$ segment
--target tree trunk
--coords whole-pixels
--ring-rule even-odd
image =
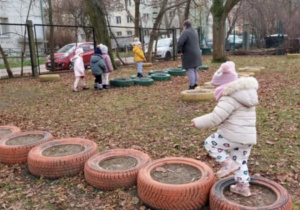
[[[160,10],[154,23],[153,26],[152,33],[151,31],[148,47],[148,52],[146,53],[146,57],[150,62],[151,58],[152,52],[153,46],[152,48],[154,41],[155,37],[156,37],[159,35],[157,34],[159,25],[166,10],[165,11],[168,1],[169,0],[164,0],[161,2],[160,9]]]
[[[54,53],[54,27],[51,25],[53,25],[52,12],[52,0],[48,0],[49,8],[49,16],[50,32],[50,54],[51,66],[51,70],[53,71],[55,70]]]
[[[184,13],[184,20],[188,20],[189,16],[190,7],[191,1],[192,0],[187,0],[186,3],[187,1]]]
[[[139,31],[140,21],[140,14],[139,10],[140,6],[140,0],[135,0],[135,17],[134,21],[135,31],[135,37],[140,37]]]
[[[103,0],[85,0],[85,3],[87,8],[87,12],[90,18],[91,23],[94,28],[96,42],[100,44],[101,43],[105,44],[108,48],[109,49],[108,53],[111,58],[112,63],[115,69],[117,68],[114,59],[111,48],[111,42],[105,16],[106,18],[104,4],[105,4]]]
[[[225,52],[225,19],[224,19],[217,17],[213,17],[213,58],[213,62],[223,62],[227,60],[227,58]]]
[[[0,43],[0,50],[4,63],[5,64],[8,76],[11,78],[13,77],[13,74],[11,70],[8,62],[4,51]]]
[[[160,9],[155,21],[153,25],[152,32],[151,31],[148,47],[148,52],[146,53],[146,57],[150,62],[152,53],[154,40],[157,40],[160,34],[159,33],[159,26],[162,20],[164,14],[169,10],[174,8],[178,8],[187,2],[183,1],[177,4],[167,7],[168,5],[168,0],[164,0],[159,2],[160,4]],[[156,47],[155,48],[156,50]]]
[[[227,0],[225,4],[223,6],[223,0],[213,0],[213,5],[212,3],[211,11],[213,18],[213,43],[214,41],[213,48],[213,58],[212,62],[223,62],[227,60],[228,60],[226,55],[225,52],[225,22],[228,15],[233,7],[241,1],[239,0]]]
[[[21,76],[23,76],[23,67],[24,57],[26,50],[26,34],[27,28],[25,28],[23,39],[23,46],[21,56]],[[29,17],[30,12],[32,4],[32,0],[30,0],[29,8],[28,9],[26,19],[26,23]]]

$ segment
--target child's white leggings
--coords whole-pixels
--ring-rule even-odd
[[[235,180],[241,183],[249,183],[250,180],[247,163],[253,145],[246,144],[242,144],[230,141],[222,137],[223,136],[217,133],[215,133],[206,139],[204,145],[206,149],[212,157],[216,158],[216,161],[220,163],[228,159],[228,158],[232,158],[232,160],[237,162],[240,164],[240,168],[234,173],[235,177]]]
[[[105,85],[109,85],[109,74],[111,73],[103,73],[102,76],[102,84]]]
[[[73,86],[74,90],[77,90],[78,84],[81,79],[81,81],[82,87],[86,86],[85,79],[80,77],[81,76],[76,76],[75,79],[74,84],[74,88]]]

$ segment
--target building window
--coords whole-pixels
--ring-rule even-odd
[[[125,0],[125,3],[127,7],[132,5],[131,2],[131,0]]]
[[[8,35],[9,29],[9,25],[0,25],[0,36],[5,37],[3,36],[8,37],[9,33]],[[8,18],[0,18],[0,23],[8,23]]]
[[[144,13],[143,16],[144,20],[150,19],[149,18],[149,14],[148,13]]]
[[[117,16],[116,18],[116,22],[117,24],[121,24],[121,16]]]
[[[122,32],[120,31],[118,31],[117,34],[117,36],[122,36]]]
[[[174,17],[175,15],[175,11],[170,11],[169,13],[169,17]]]
[[[131,16],[127,16],[127,23],[130,23],[134,21],[129,17]]]
[[[127,35],[130,36],[132,35],[132,31],[127,31]]]
[[[147,29],[144,30],[144,35],[147,36],[149,35],[149,30]]]

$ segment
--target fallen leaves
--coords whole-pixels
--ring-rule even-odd
[[[191,103],[182,102],[179,96],[180,91],[186,89],[188,85],[188,77],[172,77],[172,81],[158,82],[148,87],[113,88],[102,93],[97,93],[92,90],[75,94],[71,92],[73,81],[73,72],[61,74],[62,80],[57,83],[41,83],[33,79],[27,79],[1,80],[0,125],[13,124],[19,127],[24,131],[37,130],[44,130],[50,132],[55,138],[80,137],[94,140],[99,146],[100,151],[116,148],[131,148],[143,151],[149,154],[153,160],[170,156],[180,156],[194,158],[208,163],[215,171],[220,167],[208,154],[203,145],[203,140],[216,130],[198,130],[187,127],[191,119],[214,110],[215,102]],[[299,62],[285,62],[284,57],[242,57],[236,56],[230,58],[235,62],[237,67],[248,65],[258,65],[266,67],[266,72],[257,77],[259,84],[259,97],[260,103],[257,108],[257,118],[258,144],[253,147],[249,167],[252,174],[259,174],[287,186],[295,202],[300,204],[299,186],[300,180],[299,126],[300,99]],[[34,177],[28,171],[26,164],[20,165],[0,165],[0,208],[30,209],[33,205],[37,209],[53,208],[64,209],[73,208],[92,209],[96,206],[100,209],[138,209],[143,210],[147,209],[139,199],[135,188],[105,192],[86,184],[83,174],[73,177],[68,177],[51,181]],[[210,63],[211,57],[203,57],[203,62],[211,67],[209,71],[201,72],[198,84],[203,84],[210,80],[215,70],[219,68],[219,64]],[[136,73],[136,66],[123,69],[112,72],[111,77],[127,77]],[[155,69],[162,69],[179,66],[180,60],[155,64]],[[93,85],[93,77],[87,74],[87,81],[89,86]],[[155,168],[162,173],[167,173],[165,168]]]

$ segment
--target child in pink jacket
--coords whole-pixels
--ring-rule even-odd
[[[79,48],[75,50],[75,55],[71,60],[74,64],[74,69],[75,79],[73,88],[73,92],[78,92],[78,85],[79,81],[81,81],[82,89],[85,90],[89,89],[87,86],[85,82],[85,69],[83,60],[82,56],[84,52],[82,48]]]
[[[100,44],[99,46],[102,52],[102,57],[106,66],[106,70],[103,71],[102,78],[103,87],[104,89],[108,89],[109,81],[109,76],[110,72],[112,72],[114,70],[113,67],[110,56],[108,54],[108,47],[106,45]]]
[[[218,103],[212,112],[203,116],[197,117],[192,120],[192,126],[193,126],[199,129],[206,128],[210,129],[218,126],[218,130],[205,140],[204,145],[209,154],[216,159],[217,162],[221,164],[221,169],[216,174],[217,178],[221,178],[234,173],[236,184],[230,186],[230,191],[247,197],[251,195],[251,192],[249,186],[250,179],[247,163],[248,165],[248,159],[251,152],[252,146],[256,144],[257,140],[256,125],[256,105],[258,105],[258,96],[257,91],[258,87],[258,83],[256,79],[252,77],[246,77],[238,78],[235,68],[235,63],[228,61],[223,63],[213,76],[211,83],[215,86],[214,94]]]

